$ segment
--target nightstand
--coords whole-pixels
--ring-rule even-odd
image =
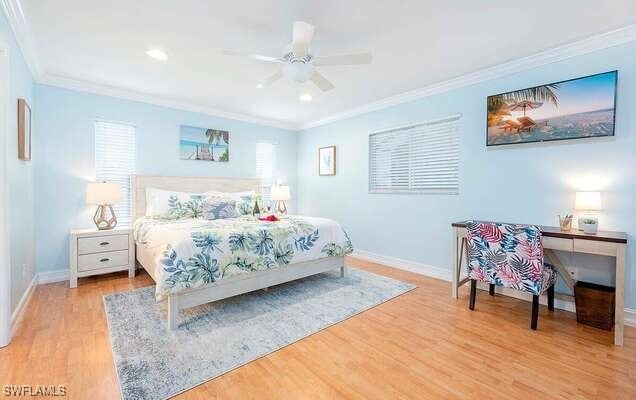
[[[131,228],[122,227],[109,230],[86,229],[80,230],[71,230],[70,235],[70,288],[76,288],[78,277],[110,273],[118,271],[128,270],[131,278],[135,276],[135,252],[133,235]]]

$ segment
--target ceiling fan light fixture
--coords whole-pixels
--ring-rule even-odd
[[[168,59],[168,55],[163,50],[155,48],[156,49],[151,49],[146,52],[147,55],[152,58],[157,60],[164,61]]]

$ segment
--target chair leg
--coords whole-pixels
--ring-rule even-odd
[[[555,293],[554,284],[547,289],[548,307],[548,308],[550,311],[554,311],[554,299]]]
[[[490,296],[494,296],[495,294],[495,284],[490,284],[489,287],[489,294]]]
[[[531,323],[531,327],[532,331],[537,329],[537,325],[539,306],[539,296],[537,295],[533,295],[532,310]]]
[[[470,295],[469,308],[470,310],[474,310],[475,306],[476,294],[476,280],[472,279],[471,278]]]

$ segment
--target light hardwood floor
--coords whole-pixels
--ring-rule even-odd
[[[177,397],[181,399],[332,399],[336,398],[369,399],[409,398],[416,399],[512,399],[636,399],[636,328],[626,328],[624,347],[611,347],[611,333],[577,324],[573,314],[562,311],[550,312],[543,305],[540,310],[538,332],[529,330],[530,303],[499,296],[492,298],[482,291],[478,293],[476,309],[473,313],[467,309],[468,290],[462,289],[459,301],[450,298],[450,283],[350,258],[348,264],[370,271],[417,284],[417,289],[208,382]],[[38,286],[12,344],[0,351],[0,384],[65,384],[70,399],[114,399],[120,397],[110,349],[102,299],[103,294],[150,285],[152,280],[144,272],[130,281],[125,272],[80,280],[79,288],[70,290],[67,282]]]

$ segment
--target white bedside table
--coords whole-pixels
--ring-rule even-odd
[[[125,270],[129,270],[129,277],[135,277],[135,252],[132,228],[123,227],[110,230],[84,229],[80,230],[71,230],[70,235],[70,288],[76,288],[78,277],[102,274]]]

